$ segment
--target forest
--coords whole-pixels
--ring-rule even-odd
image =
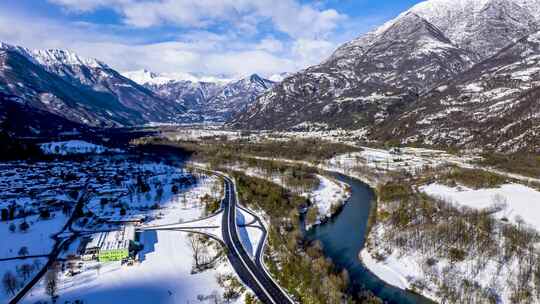
[[[540,235],[518,218],[513,222],[506,218],[498,219],[493,215],[506,205],[503,197],[494,197],[492,206],[480,210],[461,206],[414,191],[412,185],[401,182],[390,182],[378,188],[380,199],[376,215],[377,235],[371,237],[368,246],[372,255],[379,259],[383,259],[394,252],[405,255],[419,257],[423,262],[424,279],[413,282],[416,290],[422,290],[435,285],[438,297],[449,303],[498,303],[498,294],[494,290],[506,290],[512,303],[530,303],[533,299],[540,300],[540,250],[535,246],[540,240]],[[501,282],[500,277],[507,278]]]
[[[324,257],[321,244],[317,242],[308,242],[303,239],[300,227],[299,207],[305,203],[305,198],[296,195],[277,185],[262,179],[247,176],[236,171],[230,173],[235,179],[241,201],[247,204],[249,208],[264,212],[269,222],[269,244],[266,248],[265,255],[265,262],[272,274],[284,288],[290,292],[301,303],[327,303],[331,304],[350,303],[383,303],[368,292],[363,292],[351,295],[349,291],[349,278],[346,270],[339,271],[330,260]]]

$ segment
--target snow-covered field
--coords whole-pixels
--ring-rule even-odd
[[[389,256],[383,261],[378,261],[372,257],[368,250],[364,249],[360,252],[360,257],[365,266],[378,277],[387,283],[402,289],[409,289],[411,284],[407,278],[416,278],[422,276],[422,270],[415,260],[406,256],[398,256],[395,254]]]
[[[526,224],[533,226],[537,231],[540,231],[540,191],[518,184],[507,184],[503,185],[498,188],[488,189],[480,189],[476,190],[467,188],[462,186],[454,187],[433,183],[420,188],[421,191],[431,196],[444,199],[462,205],[480,209],[492,207],[496,203],[504,203],[507,207],[498,213],[499,218],[503,217],[515,222],[516,218],[522,218]]]
[[[3,277],[7,272],[10,272],[16,276],[19,284],[21,286],[25,283],[38,271],[44,266],[48,259],[44,258],[29,258],[22,260],[18,260],[0,261],[0,273]],[[2,288],[0,291],[0,303],[7,303],[12,296],[13,295]],[[20,267],[25,264],[30,266],[29,268],[31,271],[30,276],[25,279],[23,275],[19,275]]]
[[[73,301],[79,299],[83,299],[85,303],[115,304],[119,303],[214,303],[214,296],[223,297],[223,289],[218,283],[217,278],[218,274],[230,274],[235,273],[226,261],[220,261],[217,268],[194,274],[191,273],[193,261],[193,253],[188,240],[188,234],[183,232],[165,231],[157,232],[143,232],[141,241],[146,248],[140,253],[142,262],[133,266],[121,266],[119,262],[104,263],[101,268],[97,268],[95,263],[87,265],[82,273],[73,277],[62,276],[59,292],[60,296],[57,302]],[[32,303],[49,300],[49,297],[44,294],[44,287],[40,284],[31,294],[24,299],[23,303]],[[203,297],[207,300],[200,301]]]
[[[59,294],[59,302],[82,300],[86,303],[117,303],[119,299],[127,303],[213,303],[216,298],[223,298],[224,289],[218,282],[218,275],[235,275],[225,256],[221,257],[215,267],[199,273],[192,274],[193,252],[186,232],[168,231],[146,231],[141,233],[141,242],[145,247],[140,254],[141,262],[132,266],[121,266],[119,262],[102,263],[100,268],[98,263],[85,264],[83,272],[73,277],[61,275]],[[171,224],[194,220],[203,216],[203,206],[200,201],[201,197],[215,193],[213,189],[218,181],[215,177],[200,176],[197,183],[192,187],[180,188],[177,195],[165,190],[162,196],[162,209],[148,211],[154,213],[153,219],[144,226]],[[22,302],[31,303],[48,300],[42,281]],[[218,252],[211,246],[206,248],[213,256]],[[90,209],[97,211],[102,207],[90,205]],[[214,219],[205,224],[216,225]],[[161,183],[168,185],[162,177]],[[143,198],[137,204],[145,203]],[[150,196],[148,204],[155,196]],[[154,177],[159,179],[160,175]]]
[[[443,151],[418,148],[404,148],[385,150],[366,147],[362,147],[363,151],[359,152],[350,153],[339,155],[327,161],[327,165],[342,168],[351,168],[357,166],[362,166],[379,171],[406,171],[414,174],[427,167],[431,168],[446,164],[466,164],[475,160],[475,156],[465,156],[461,157],[449,154]]]
[[[254,216],[247,212],[239,208],[237,214],[238,232],[241,240],[245,249],[253,258],[262,239],[263,232],[258,226],[260,227]]]
[[[113,191],[128,192],[117,198],[117,204],[108,204],[101,207],[101,198],[109,198],[108,191],[102,191],[101,195],[94,196],[85,207],[103,219],[115,220],[129,217],[136,218],[151,217],[153,226],[193,220],[199,216],[202,204],[201,199],[206,196],[219,199],[221,194],[219,178],[212,176],[187,173],[183,169],[158,164],[151,166],[135,167],[131,169],[137,172],[149,171],[155,174],[147,178],[146,182],[149,186],[149,191],[145,193],[139,193],[130,189],[134,189],[136,180],[132,179],[128,180],[119,188],[112,188]],[[120,209],[113,207],[118,204],[128,206],[125,216],[120,216]],[[187,185],[178,182],[189,180]],[[177,193],[172,192],[175,184]]]
[[[438,257],[436,251],[430,255],[424,256],[417,251],[409,252],[404,252],[385,243],[384,238],[384,232],[387,228],[384,224],[378,223],[373,228],[369,236],[369,240],[365,248],[360,252],[360,257],[367,268],[384,281],[399,288],[408,289],[414,289],[417,283],[421,282],[425,287],[421,293],[435,300],[440,300],[436,294],[444,272],[450,270],[455,286],[459,286],[462,279],[474,280],[482,288],[497,294],[501,303],[511,303],[512,291],[510,285],[515,283],[514,278],[518,276],[519,262],[514,256],[503,263],[495,259],[477,260],[474,253],[468,256],[462,261],[452,263],[446,258]],[[497,188],[483,189],[471,189],[461,186],[451,187],[437,183],[433,183],[419,187],[420,191],[434,197],[444,199],[449,202],[459,205],[477,209],[500,210],[495,214],[496,218],[508,220],[515,223],[520,219],[526,224],[538,231],[540,230],[540,192],[536,190],[520,184],[505,184]],[[380,254],[384,255],[384,260],[379,260],[374,257]],[[428,267],[430,257],[436,262]],[[482,263],[486,263],[482,267],[478,267]]]
[[[51,235],[60,231],[65,224],[68,218],[60,212],[52,214],[50,219],[41,219],[36,215],[27,217],[26,221],[29,225],[28,230],[24,232],[20,230],[20,226],[25,220],[23,219],[18,219],[8,222],[0,222],[0,258],[8,258],[20,256],[19,251],[22,247],[26,247],[28,251],[27,255],[42,255],[49,254],[55,242],[51,239]],[[15,232],[11,232],[9,227],[12,223],[16,228]]]
[[[331,216],[333,207],[342,206],[350,196],[350,193],[347,189],[348,185],[339,181],[318,174],[316,175],[320,182],[319,186],[314,190],[309,193],[304,193],[303,195],[308,197],[319,210],[319,221]]]
[[[82,154],[101,154],[110,151],[117,153],[122,152],[117,149],[110,149],[103,146],[99,145],[80,140],[69,140],[71,141],[55,142],[45,143],[40,145],[40,149],[46,154],[57,155]]]

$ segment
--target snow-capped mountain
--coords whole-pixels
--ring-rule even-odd
[[[141,85],[160,85],[175,81],[174,79],[157,74],[147,70],[143,69],[144,70],[131,71],[122,73],[123,76],[130,79],[135,82]]]
[[[421,3],[409,10],[416,13],[439,28],[449,39],[462,48],[473,52],[485,58],[493,55],[506,46],[530,33],[539,30],[540,8],[540,1],[536,0],[434,0]]]
[[[141,85],[161,85],[166,84],[172,82],[181,82],[206,83],[225,84],[230,82],[233,80],[224,77],[206,76],[197,76],[190,73],[183,72],[179,72],[162,74],[155,73],[145,69],[142,70],[130,71],[122,73],[123,76],[132,80]]]
[[[124,77],[105,64],[96,60],[83,58],[71,52],[63,50],[30,50],[20,47],[4,44],[0,44],[0,91],[6,94],[17,96],[28,105],[58,115],[75,122],[95,126],[125,126],[141,124],[152,122],[168,122],[173,121],[185,113],[185,108],[177,103],[172,103],[158,96],[151,91]]]
[[[437,98],[430,98],[436,88],[444,87],[445,83],[456,81],[466,87],[469,81],[476,81],[471,75],[486,63],[490,64],[490,70],[482,73],[489,75],[493,74],[518,59],[501,61],[500,55],[514,48],[523,48],[522,38],[537,32],[540,18],[540,0],[429,0],[415,6],[375,30],[339,47],[328,59],[319,65],[308,68],[287,78],[261,97],[244,112],[235,116],[230,122],[234,126],[242,128],[271,129],[287,129],[310,124],[322,124],[332,127],[342,127],[354,129],[366,129],[376,137],[379,129],[385,129],[385,139],[403,139],[399,136],[415,136],[414,129],[399,124],[423,119],[421,114],[416,116],[409,113],[438,114],[440,126],[447,126],[443,133],[453,135],[455,140],[435,140],[433,131],[428,142],[438,143],[449,142],[455,144],[468,138],[470,147],[476,138],[469,133],[459,131],[460,123],[437,105]],[[503,108],[508,114],[508,124],[521,115],[512,112],[520,107],[514,87],[498,87],[497,96],[513,96],[505,99],[508,104]],[[539,138],[533,127],[527,129],[508,127],[512,134],[507,136],[521,135],[523,140],[514,140],[522,146],[532,141],[523,138]],[[462,106],[460,111],[469,115],[475,114],[477,103],[469,103]],[[485,117],[483,127],[492,126],[489,130],[495,132],[500,123]],[[509,146],[511,141],[501,141],[494,136],[484,136],[488,141],[476,141],[476,144],[507,142]],[[460,103],[461,94],[445,96],[447,104]],[[525,47],[530,53],[519,60],[528,60],[535,54],[534,47]],[[484,99],[493,97],[491,89],[483,88],[487,93]],[[401,117],[406,111],[413,119],[407,120]]]
[[[207,101],[203,107],[204,112],[217,117],[221,117],[226,120],[233,116],[236,113],[243,111],[256,100],[256,98],[273,87],[275,82],[262,78],[256,74],[251,75],[251,76],[235,81],[223,86],[216,94]]]
[[[276,83],[279,82],[281,82],[286,78],[292,75],[290,74],[292,73],[283,72],[285,73],[274,74],[268,77],[268,81],[269,80]]]
[[[379,134],[382,138],[399,138],[406,142],[418,142],[439,145],[449,145],[467,147],[481,146],[501,151],[511,151],[526,150],[538,152],[540,148],[540,32],[523,38],[495,55],[449,81],[441,84],[416,102],[404,113],[390,120]]]
[[[287,128],[307,122],[318,123],[326,123],[331,126],[350,127],[370,125],[380,121],[408,103],[439,81],[447,79],[472,66],[476,54],[461,49],[452,43],[441,31],[421,17],[410,12],[375,37],[361,55],[338,49],[330,59],[321,65],[309,68],[286,79],[269,92],[260,97],[257,102],[235,118],[233,122],[236,126],[262,128]]]
[[[274,86],[274,82],[263,78],[255,74],[248,77],[237,80],[231,80],[226,78],[210,77],[197,77],[187,73],[163,74],[159,74],[144,70],[124,73],[125,77],[130,77],[133,81],[138,82],[154,92],[161,97],[172,102],[178,103],[186,107],[193,122],[209,121],[220,122],[227,120],[235,113],[243,110],[250,104],[260,95]]]

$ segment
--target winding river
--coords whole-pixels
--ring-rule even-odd
[[[375,198],[375,194],[369,186],[355,179],[339,174],[334,174],[335,178],[350,185],[352,192],[351,197],[340,213],[330,220],[323,224],[315,227],[306,232],[306,237],[310,240],[318,240],[322,242],[325,255],[333,260],[337,267],[348,271],[353,289],[356,290],[363,288],[370,290],[377,296],[388,303],[413,303],[432,304],[433,302],[419,295],[392,286],[379,279],[372,273],[360,262],[358,255],[365,242],[366,232],[371,203]]]

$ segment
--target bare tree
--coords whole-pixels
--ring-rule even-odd
[[[7,271],[4,275],[2,279],[2,281],[3,287],[6,293],[12,295],[12,297],[16,293],[19,283],[16,276],[10,271]]]
[[[194,261],[193,272],[196,272],[210,265],[212,261],[210,257],[208,252],[207,245],[203,242],[203,238],[199,235],[195,234],[190,234],[188,237],[188,245],[192,248],[193,256]]]
[[[34,267],[30,264],[24,264],[17,268],[18,273],[22,276],[24,281],[26,281],[30,276],[34,270]]]

